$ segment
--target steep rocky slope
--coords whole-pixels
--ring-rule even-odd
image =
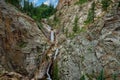
[[[60,52],[61,53],[59,63],[58,61],[59,73],[60,80],[80,80],[80,77],[84,76],[85,78],[85,80],[96,80],[99,75],[100,75],[102,70],[103,70],[104,78],[105,76],[106,80],[111,80],[113,79],[113,75],[116,75],[118,80],[120,79],[120,34],[120,30],[119,32],[120,26],[120,10],[118,6],[118,0],[112,0],[112,1],[107,11],[103,11],[101,4],[101,0],[94,0],[95,2],[95,14],[94,23],[86,24],[84,22],[87,18],[88,13],[92,3],[94,2],[92,1],[86,2],[85,4],[79,5],[74,5],[75,2],[71,2],[71,5],[65,5],[63,4],[63,0],[60,0],[59,2],[57,16],[59,17],[60,21],[59,27],[63,27],[65,32],[66,29],[68,29],[68,36],[65,43],[62,46],[62,48]],[[78,25],[81,30],[77,33],[75,33],[75,35],[71,36],[71,34],[74,34],[73,30],[74,21],[76,15],[78,18]],[[77,3],[77,0],[73,0],[76,1]]]
[[[0,70],[1,74],[3,72],[2,68],[3,66],[5,70],[11,72],[17,72],[25,76],[28,75],[29,75],[33,72],[37,65],[37,58],[39,61],[41,57],[39,56],[39,60],[37,55],[41,55],[44,51],[46,43],[45,38],[45,37],[39,29],[37,25],[34,20],[27,16],[21,13],[13,6],[4,2],[4,0],[0,0],[0,63],[1,67]]]

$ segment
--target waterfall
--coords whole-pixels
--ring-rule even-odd
[[[52,80],[50,76],[49,71],[51,64],[52,63],[50,63],[47,70],[47,76],[48,76],[47,80]]]
[[[54,57],[54,59],[55,61],[56,57],[58,54],[59,49],[57,47],[56,49]]]
[[[41,62],[40,60],[38,67],[40,68],[36,68],[34,72],[35,76],[35,79],[39,79],[46,78],[46,80],[52,80],[52,78],[49,72],[52,71],[49,69],[53,69],[51,67],[53,63],[54,65],[54,62],[56,59],[59,52],[58,43],[57,37],[58,35],[58,31],[57,31],[53,29],[48,25],[47,27],[43,28],[41,28],[41,30],[47,39],[49,39],[50,45],[50,47],[48,48],[45,46],[44,50],[43,48],[43,53],[45,53],[45,55],[43,55]],[[50,58],[46,59],[46,56]],[[54,49],[54,53],[53,55],[53,51]],[[53,56],[48,56],[51,55]],[[46,76],[47,74],[47,78]]]
[[[54,41],[54,32],[55,31],[51,30],[50,39],[53,44]]]
[[[48,78],[47,76],[47,80],[52,80],[49,73],[50,68],[51,64],[51,62],[48,66],[47,71],[47,73],[46,71]],[[54,61],[55,60],[57,55],[58,55],[59,49],[57,47],[56,49],[54,57]]]
[[[55,40],[56,35],[55,34],[54,30],[50,28],[52,27],[48,26],[47,28],[49,32],[50,29],[50,41],[53,43],[58,44],[54,42]],[[47,76],[47,80],[52,80],[52,79],[49,73],[52,62],[50,63],[49,64],[46,72]],[[54,58],[50,58],[54,60],[55,60],[58,54],[59,50],[60,49],[56,48],[55,53],[53,57]],[[55,47],[55,46],[54,45],[54,47]]]
[[[51,27],[49,26],[48,25],[47,30],[50,32],[51,31]]]

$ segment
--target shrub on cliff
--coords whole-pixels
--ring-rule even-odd
[[[74,20],[73,27],[73,32],[77,33],[75,32],[77,32],[79,28],[78,23],[79,18],[76,16]]]
[[[52,79],[55,80],[59,80],[58,70],[58,66],[57,61],[56,61],[53,66],[53,70]]]
[[[102,9],[105,11],[107,11],[108,6],[109,7],[111,0],[103,0],[101,1],[102,7]]]
[[[93,2],[91,7],[88,13],[87,20],[84,22],[87,24],[94,22],[95,12],[95,2]]]
[[[20,7],[20,4],[18,4],[22,1],[20,0],[4,0],[8,3],[10,3],[17,7]]]

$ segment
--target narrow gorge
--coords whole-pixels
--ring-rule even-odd
[[[46,13],[39,15],[31,15],[29,11],[31,9],[31,13],[36,12],[34,13],[40,14],[37,12],[42,12],[42,10],[46,8],[46,5],[42,4],[43,8],[40,8],[41,11],[34,11],[39,9],[38,7],[32,8],[23,12],[20,10],[24,10],[21,7],[15,4],[14,5],[4,0],[0,0],[0,80],[120,80],[120,0],[59,0],[58,4],[54,11],[50,16]],[[52,11],[47,10],[46,11],[52,12]],[[48,16],[46,18],[45,14]]]

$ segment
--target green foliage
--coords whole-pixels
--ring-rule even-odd
[[[78,29],[76,33],[72,32],[74,33],[69,33],[68,37],[72,39],[76,36],[82,32],[86,32],[86,29],[84,27],[80,29]],[[68,33],[67,32],[67,34],[68,34]]]
[[[51,6],[48,6],[44,4],[41,5],[37,7],[34,7],[33,4],[28,2],[29,1],[24,0],[24,6],[22,10],[22,12],[26,13],[34,19],[38,21],[42,19],[42,18],[46,18],[52,15],[56,12],[56,8],[55,10],[54,6],[50,5]]]
[[[79,18],[76,16],[74,20],[73,27],[73,32],[77,33],[75,32],[77,32],[79,28],[78,23]]]
[[[120,6],[120,0],[118,6],[119,8]]]
[[[104,74],[104,70],[101,70],[100,74],[97,79],[98,80],[105,80]]]
[[[48,18],[47,19],[49,25],[50,25],[54,28],[59,28],[60,20],[59,18],[55,13],[52,19]],[[63,28],[62,30],[64,30]]]
[[[83,4],[89,0],[79,0],[79,4]]]
[[[85,32],[86,32],[86,31],[85,27],[80,28],[82,29],[78,29],[78,33]]]
[[[113,74],[113,80],[117,80],[117,75],[115,74]]]
[[[38,28],[41,29],[43,28],[43,24],[37,21]]]
[[[102,7],[102,9],[105,11],[107,11],[108,6],[109,7],[111,0],[103,0],[101,1]]]
[[[77,35],[74,33],[69,33],[68,37],[72,39]]]
[[[56,14],[55,13],[53,24],[55,27],[59,22],[60,24],[60,21]]]
[[[85,24],[88,24],[94,22],[95,12],[95,2],[93,2],[91,7],[88,13],[87,20],[86,19]]]
[[[20,7],[20,4],[18,4],[22,1],[20,0],[5,0],[5,2],[12,4],[17,7]]]
[[[87,0],[80,0],[75,4],[81,4],[81,5],[89,1]]]
[[[52,5],[48,6],[44,4],[40,5],[42,6],[38,6],[36,10],[38,11],[36,11],[37,13],[35,15],[41,18],[46,18],[53,14],[54,12],[55,14],[55,10],[56,11]]]
[[[52,15],[56,12],[56,10],[53,5],[48,6],[44,4],[41,5],[37,7],[34,6],[32,2],[30,4],[29,0],[24,0],[22,1],[24,2],[20,2],[23,0],[7,0],[5,1],[12,4],[15,6],[23,12],[25,13],[34,19],[38,21],[42,19],[42,18],[46,18],[51,16]],[[22,4],[22,5],[19,4],[23,3]],[[23,7],[22,8],[22,6],[23,6]]]
[[[80,80],[86,80],[86,78],[89,80],[93,80],[94,77],[95,79],[95,72],[94,74],[90,75],[92,74],[85,74],[80,77]],[[96,78],[95,80],[107,80],[104,73],[104,72],[103,68],[100,73]],[[118,77],[118,75],[114,73],[115,74],[111,75],[110,79],[113,80],[118,80],[117,75]]]
[[[58,67],[57,60],[54,64],[53,69],[53,73],[52,77],[54,78],[51,79],[55,80],[59,80],[58,71]]]
[[[81,80],[85,80],[85,76],[84,75],[79,79]]]
[[[18,42],[17,45],[21,48],[23,48],[27,46],[28,42],[20,41],[22,42]]]

